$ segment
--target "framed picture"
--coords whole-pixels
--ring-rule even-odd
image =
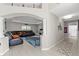
[[[64,27],[64,33],[68,33],[68,29],[67,31],[68,27]]]

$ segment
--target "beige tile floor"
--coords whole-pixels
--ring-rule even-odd
[[[24,44],[11,47],[10,46],[10,50],[3,56],[69,56],[78,55],[78,38],[65,38],[64,40],[54,47],[47,51],[42,51],[40,47],[36,47],[36,48],[33,47],[25,41],[24,40]]]

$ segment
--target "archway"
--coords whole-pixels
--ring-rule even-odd
[[[13,14],[8,14],[8,15],[1,16],[5,19],[5,21],[9,21],[9,23],[8,23],[9,25],[12,26],[10,25],[10,22],[21,23],[21,24],[24,23],[24,24],[29,24],[27,22],[25,22],[26,20],[23,19],[21,20],[21,18],[27,18],[28,17],[29,20],[32,20],[32,22],[30,21],[29,22],[31,22],[30,24],[32,25],[34,24],[34,25],[39,25],[41,22],[42,26],[39,31],[41,30],[41,31],[43,31],[43,18],[40,17],[35,15],[32,15],[32,14],[26,14],[26,13],[13,13]],[[9,29],[6,30],[4,29],[4,31],[6,32],[6,31],[11,31],[10,29],[11,29],[10,27]],[[16,28],[15,29],[12,28],[13,29],[12,32],[13,30],[16,30]],[[44,32],[41,33],[43,34]],[[6,27],[6,24],[5,27]],[[17,21],[16,20],[17,20]],[[34,21],[35,20],[35,21]],[[24,21],[24,22],[23,21]],[[17,29],[18,30],[18,29]],[[40,45],[41,45],[41,44]]]

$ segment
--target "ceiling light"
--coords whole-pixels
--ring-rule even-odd
[[[69,19],[73,17],[73,15],[69,15],[62,17],[65,19]]]

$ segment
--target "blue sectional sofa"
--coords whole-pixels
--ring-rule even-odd
[[[11,46],[18,45],[23,43],[23,40],[25,40],[30,44],[35,47],[38,46],[40,46],[40,37],[35,37],[35,34],[31,31],[20,31],[22,32],[26,32],[28,34],[24,34],[20,35],[20,37],[16,39],[12,39],[12,33],[15,32],[21,32],[19,31],[8,31],[10,32],[6,32],[6,34],[4,35],[9,36],[9,45]]]
[[[10,38],[9,42],[9,46],[13,46],[18,45],[23,43],[23,40],[19,38],[15,39],[17,40],[11,40]]]
[[[33,36],[29,37],[22,37],[20,38],[25,40],[34,47],[40,46],[40,37],[36,37]]]

